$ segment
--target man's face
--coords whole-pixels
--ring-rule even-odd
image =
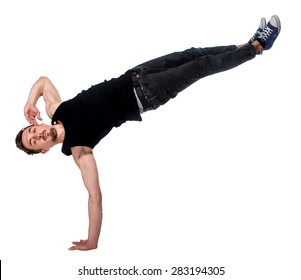
[[[49,125],[42,124],[40,125],[34,125],[29,127],[25,129],[22,135],[22,142],[23,144],[27,149],[41,151],[42,153],[46,153],[50,148],[56,144],[57,135],[57,131],[54,127]]]

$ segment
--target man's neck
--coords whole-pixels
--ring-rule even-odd
[[[65,130],[63,124],[60,122],[58,122],[55,126],[57,133],[57,142],[59,143],[63,143],[65,136]]]

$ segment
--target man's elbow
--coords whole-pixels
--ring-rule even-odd
[[[50,81],[48,77],[46,76],[40,76],[38,80],[42,83],[44,84],[46,82]]]
[[[44,80],[49,80],[49,78],[47,76],[43,75],[42,76],[41,75],[39,79]]]
[[[92,203],[95,203],[101,205],[102,203],[102,195],[100,191],[99,192],[89,193],[89,198]]]

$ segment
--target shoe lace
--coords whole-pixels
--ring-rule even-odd
[[[263,40],[267,40],[270,35],[272,34],[273,30],[267,26],[266,27],[263,31],[261,35],[261,37]]]

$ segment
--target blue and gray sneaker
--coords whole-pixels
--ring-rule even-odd
[[[264,49],[265,50],[267,50],[271,48],[274,42],[278,36],[280,32],[281,28],[281,25],[279,17],[277,15],[273,15],[267,25],[263,30],[261,34],[257,39],[258,41]]]
[[[251,44],[258,39],[259,35],[260,37],[262,32],[266,27],[266,20],[263,16],[263,19],[262,17],[258,28],[252,37],[249,41],[248,43]]]

